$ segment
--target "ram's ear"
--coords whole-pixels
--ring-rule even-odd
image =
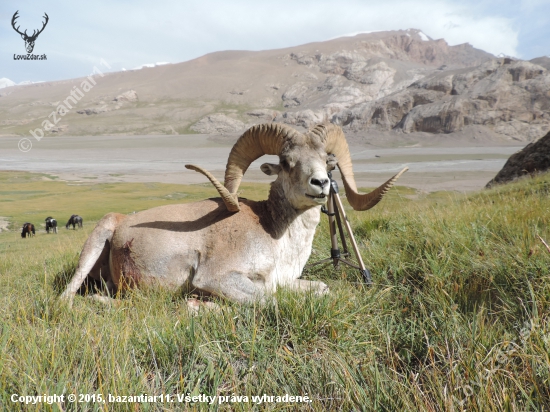
[[[263,163],[260,168],[267,175],[278,175],[282,168],[279,164],[277,164]]]

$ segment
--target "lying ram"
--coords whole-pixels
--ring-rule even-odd
[[[325,283],[298,279],[310,255],[315,230],[320,220],[320,208],[326,201],[330,186],[327,171],[335,168],[336,160],[341,173],[348,202],[356,210],[366,210],[378,203],[402,172],[396,175],[370,194],[358,194],[354,179],[349,149],[342,130],[333,124],[319,125],[305,134],[286,126],[277,124],[265,124],[252,127],[241,136],[231,150],[225,172],[225,186],[221,185],[210,173],[196,166],[185,165],[207,176],[217,189],[221,197],[193,203],[162,206],[140,212],[129,216],[110,212],[100,220],[83,247],[77,270],[61,296],[71,301],[87,277],[104,282],[113,292],[140,285],[158,285],[173,290],[192,290],[241,302],[261,300],[280,285],[321,294],[328,290]],[[263,164],[260,169],[268,175],[278,175],[271,185],[268,200],[256,202],[236,197],[244,173],[253,161],[267,154],[279,156],[279,164]]]

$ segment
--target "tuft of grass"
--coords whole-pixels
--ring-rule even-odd
[[[56,299],[74,272],[81,248],[95,221],[108,211],[129,212],[171,202],[185,202],[216,195],[208,187],[152,184],[97,184],[69,187],[66,182],[46,181],[33,174],[0,174],[0,215],[17,221],[57,210],[60,214],[75,210],[85,216],[85,229],[74,231],[61,228],[57,236],[39,232],[35,238],[22,240],[18,232],[0,232],[0,409],[7,410],[131,411],[212,410],[291,410],[538,411],[550,409],[550,255],[536,235],[549,240],[550,179],[548,175],[468,195],[443,192],[427,196],[399,187],[370,212],[347,211],[365,263],[371,270],[375,284],[366,287],[355,268],[325,266],[306,271],[304,277],[326,281],[332,291],[323,298],[280,289],[272,302],[263,307],[217,301],[221,309],[191,317],[187,311],[184,297],[153,289],[133,291],[109,308],[80,295],[70,310]],[[308,395],[313,403],[230,403],[209,405],[162,402],[149,404],[93,403],[27,406],[9,400],[12,394],[26,395],[51,394],[152,395],[201,394],[211,396]],[[331,255],[327,219],[323,216],[315,241],[312,262]],[[243,186],[248,198],[266,198],[267,185]]]

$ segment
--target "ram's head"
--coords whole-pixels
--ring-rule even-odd
[[[407,170],[406,168],[369,194],[361,194],[357,191],[349,148],[341,128],[332,124],[321,124],[306,133],[301,133],[287,126],[270,123],[255,126],[247,130],[237,141],[230,152],[225,173],[225,185],[223,186],[207,171],[195,165],[186,165],[187,168],[200,172],[209,178],[223,198],[227,208],[233,212],[239,211],[237,193],[242,177],[252,162],[264,155],[279,155],[279,164],[264,163],[261,167],[262,171],[269,175],[277,174],[285,192],[286,197],[295,209],[302,209],[325,203],[330,189],[328,171],[334,169],[336,162],[341,173],[348,202],[356,210],[368,210],[377,204],[399,176]]]

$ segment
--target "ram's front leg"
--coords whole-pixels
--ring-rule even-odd
[[[297,291],[311,292],[317,295],[323,295],[329,292],[329,288],[325,283],[318,281],[312,281],[300,279],[295,279],[294,281],[290,282],[287,286]]]
[[[201,290],[226,299],[241,303],[252,303],[256,301],[264,303],[268,294],[263,282],[257,282],[252,280],[248,275],[234,271],[217,276],[210,273],[206,270],[203,270],[204,275],[196,274],[192,282],[192,286],[197,289]]]

